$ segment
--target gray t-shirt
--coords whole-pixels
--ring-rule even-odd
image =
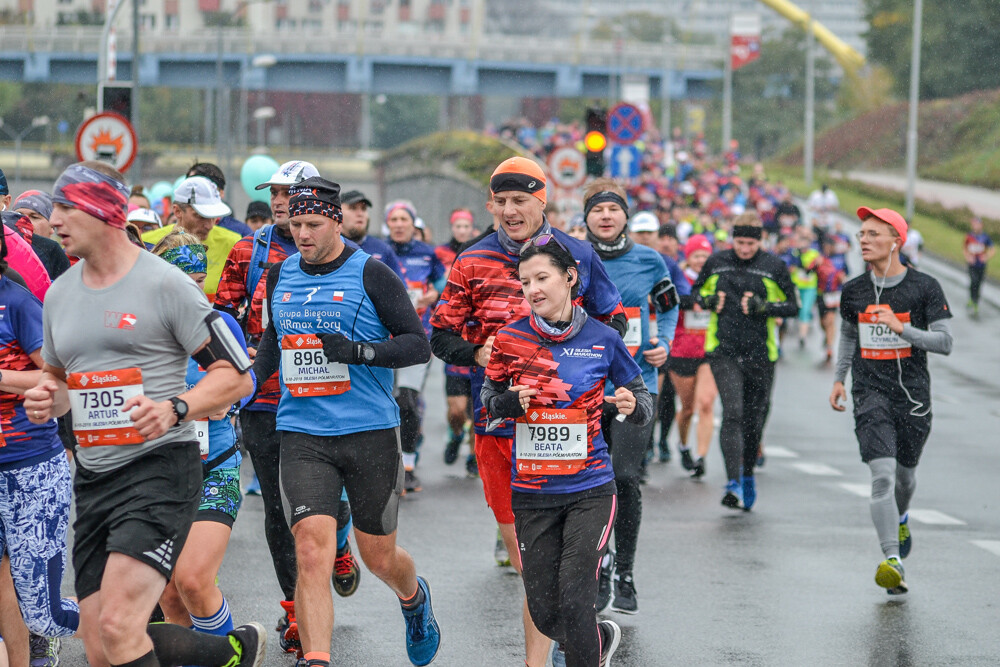
[[[141,369],[142,394],[155,401],[163,401],[186,391],[185,377],[188,357],[210,337],[205,320],[212,310],[203,293],[191,279],[177,268],[153,255],[143,252],[127,275],[113,285],[103,289],[89,289],[82,281],[83,261],[74,266],[53,283],[46,296],[43,312],[44,338],[42,357],[50,365],[65,369],[66,373],[93,373],[133,368]],[[94,472],[106,472],[120,467],[159,446],[173,442],[196,439],[194,423],[188,422],[173,428],[160,438],[139,444],[98,445],[78,448],[77,457],[80,464]],[[85,418],[99,419],[119,399],[111,392],[87,398],[98,410]],[[87,375],[96,382],[99,376]]]

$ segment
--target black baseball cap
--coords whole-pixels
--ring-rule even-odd
[[[370,208],[373,206],[372,202],[360,191],[356,190],[352,190],[345,193],[341,196],[341,203],[345,206],[363,202]]]
[[[247,219],[254,217],[267,218],[271,218],[273,217],[271,209],[267,203],[259,201],[253,201],[248,206],[246,214]]]

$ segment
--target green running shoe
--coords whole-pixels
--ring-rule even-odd
[[[908,526],[908,515],[906,519],[900,523],[898,537],[900,552],[900,557],[903,559],[907,558],[912,548],[912,536]]]
[[[892,594],[905,593],[908,589],[904,577],[904,569],[899,559],[891,558],[881,562],[878,566],[875,576],[876,583],[881,587],[886,589]]]

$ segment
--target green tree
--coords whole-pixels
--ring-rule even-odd
[[[607,40],[614,39],[620,30],[623,37],[630,40],[648,43],[661,43],[666,32],[673,31],[673,24],[664,16],[648,12],[629,12],[608,20],[601,21],[591,32],[591,38],[599,40]]]
[[[920,94],[922,99],[951,97],[970,91],[1000,87],[1000,56],[995,26],[1000,25],[1000,3],[995,0],[963,0],[959,2],[924,2]],[[871,26],[866,36],[870,61],[885,66],[894,78],[896,95],[906,96],[909,86],[913,17],[913,0],[866,0],[866,16]]]
[[[384,101],[380,101],[382,96],[377,97],[371,104],[372,127],[372,142],[374,148],[391,148],[414,138],[428,134],[437,130],[442,99],[436,96],[402,95],[390,95],[384,97]]]

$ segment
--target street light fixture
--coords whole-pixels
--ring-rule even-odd
[[[252,116],[257,122],[257,142],[259,150],[265,147],[264,127],[266,121],[275,117],[276,111],[272,106],[265,106],[254,109]]]
[[[15,162],[14,189],[20,191],[22,142],[25,137],[37,128],[48,126],[50,123],[50,118],[46,115],[33,118],[28,126],[18,133],[14,132],[7,128],[2,118],[0,118],[0,129],[15,142]]]

